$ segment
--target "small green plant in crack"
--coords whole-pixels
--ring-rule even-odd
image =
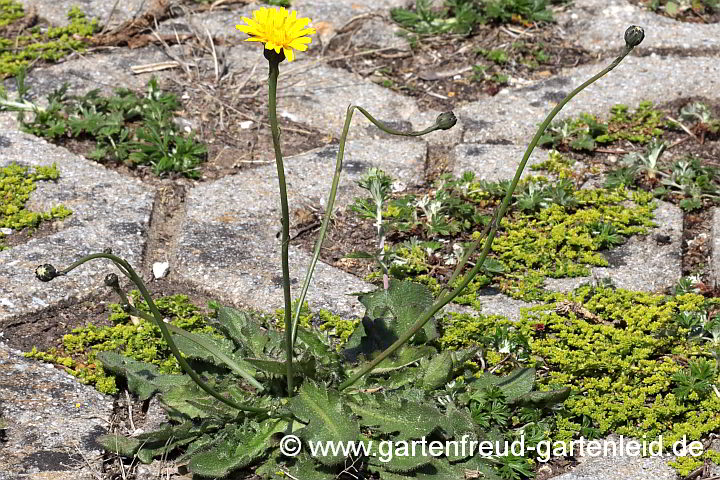
[[[620,186],[640,186],[652,191],[653,195],[660,198],[676,201],[683,210],[690,211],[701,209],[709,202],[716,203],[720,200],[720,170],[696,157],[685,157],[676,160],[669,165],[661,165],[659,161],[666,146],[661,142],[651,142],[646,153],[632,153],[623,157],[621,167],[610,171],[606,179],[606,186],[612,188]]]
[[[535,170],[545,169],[560,179],[551,181],[543,177],[525,177],[513,198],[514,210],[503,223],[505,232],[497,238],[481,274],[455,302],[478,305],[473,292],[492,283],[510,296],[527,300],[541,300],[547,294],[541,289],[544,277],[562,278],[590,275],[589,266],[606,266],[607,262],[601,251],[622,244],[628,236],[646,232],[651,225],[652,195],[644,192],[632,192],[623,188],[605,189],[578,189],[571,180],[570,160],[553,151],[547,161],[535,166]],[[438,280],[446,276],[463,255],[478,229],[490,222],[493,209],[506,193],[509,182],[476,181],[471,171],[458,178],[443,175],[430,193],[390,195],[386,190],[382,205],[370,199],[357,199],[351,208],[367,219],[377,219],[377,212],[382,212],[382,247],[376,251],[355,253],[354,258],[374,258],[382,267],[382,276],[390,275],[399,278],[413,278],[437,289]],[[378,272],[366,277],[370,281],[378,280]]]
[[[701,144],[707,135],[717,135],[720,131],[720,119],[713,116],[709,107],[705,104],[701,102],[693,102],[686,105],[680,110],[680,118],[685,121],[692,122],[692,129],[695,134],[700,137]]]
[[[36,189],[36,181],[54,181],[60,177],[55,164],[48,166],[29,167],[16,164],[11,164],[8,166],[0,168],[0,228],[18,231],[25,229],[31,230],[37,228],[41,222],[65,218],[73,213],[62,205],[53,206],[48,212],[36,212],[28,210],[26,205],[30,198],[30,194]],[[0,232],[0,251],[6,248],[3,244],[4,233]]]
[[[199,177],[199,166],[206,158],[207,148],[190,134],[181,131],[175,121],[174,114],[181,106],[175,95],[161,91],[154,78],[149,81],[146,95],[140,95],[128,89],[117,89],[113,96],[104,96],[96,89],[82,96],[67,96],[67,85],[55,90],[48,95],[48,107],[43,108],[24,99],[28,91],[24,81],[25,76],[22,70],[16,77],[18,99],[0,98],[0,108],[18,111],[22,129],[32,134],[59,142],[67,138],[73,138],[91,143],[95,147],[86,156],[99,162],[117,162],[132,165],[150,165],[155,174],[161,175],[173,172],[192,177]],[[32,120],[26,120],[27,111],[33,113]]]
[[[60,27],[52,27],[46,28],[35,26],[10,37],[0,36],[0,78],[16,75],[20,71],[26,68],[32,63],[38,60],[53,62],[62,58],[73,52],[83,52],[86,48],[85,40],[93,35],[98,29],[97,21],[87,19],[84,13],[74,6],[68,13],[68,25]],[[24,13],[22,4],[13,0],[0,0],[0,32],[12,28],[13,23],[23,18]]]
[[[571,150],[582,151],[594,151],[598,145],[606,145],[621,140],[626,140],[634,143],[645,144],[655,138],[661,138],[667,129],[674,127],[674,123],[666,119],[663,112],[654,108],[652,102],[641,102],[634,111],[630,111],[628,106],[620,104],[613,106],[610,111],[610,117],[606,123],[596,116],[584,113],[575,118],[565,119],[552,124],[540,140],[539,144],[563,151]]]
[[[472,0],[446,0],[441,7],[432,7],[430,0],[416,0],[414,10],[403,8],[397,8],[391,9],[391,18],[404,28],[418,34],[433,34],[454,33],[467,35],[472,33],[476,25],[488,23],[504,23],[549,22],[553,21],[553,16],[549,6],[554,3],[563,3],[564,0],[490,0],[479,2]]]
[[[665,13],[667,16],[675,18],[676,17],[694,16],[694,14],[702,15],[715,13],[720,10],[720,0],[649,0],[648,5],[652,11]]]

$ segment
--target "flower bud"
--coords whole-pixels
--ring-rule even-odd
[[[112,254],[112,249],[109,247],[108,247],[103,250],[104,255],[105,254]]]
[[[105,286],[114,288],[118,288],[119,286],[119,282],[118,277],[115,273],[110,273],[105,276],[104,281]]]
[[[634,47],[638,45],[643,41],[644,37],[644,31],[642,27],[636,26],[631,26],[625,31],[624,38],[627,46],[630,48]]]
[[[54,266],[50,264],[44,264],[39,266],[35,270],[35,275],[40,281],[47,282],[51,281],[59,275]]]
[[[453,127],[457,122],[457,118],[451,110],[450,112],[446,112],[442,113],[438,116],[436,120],[436,124],[438,128],[443,130],[447,130]]]

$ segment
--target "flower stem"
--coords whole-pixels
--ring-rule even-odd
[[[277,82],[279,74],[279,67],[280,59],[274,57],[269,60],[269,119],[275,155],[280,195],[282,225],[281,248],[281,260],[283,279],[284,313],[286,360],[286,371],[288,396],[293,396],[293,343],[292,306],[290,284],[289,259],[289,210],[282,152],[280,142],[280,133],[277,118]]]
[[[172,338],[160,312],[141,278],[133,269],[128,262],[117,256],[107,253],[98,253],[86,256],[75,262],[66,268],[58,272],[58,275],[64,275],[85,263],[94,259],[103,258],[109,259],[117,266],[119,270],[131,280],[139,290],[150,310],[152,317],[141,316],[147,319],[152,319],[159,328],[164,339],[184,372],[191,377],[198,386],[216,399],[229,406],[238,410],[252,413],[269,414],[270,409],[243,405],[224,397],[204,381],[192,368],[183,356]]]
[[[307,270],[306,275],[296,307],[292,325],[292,334],[293,345],[297,335],[297,331],[300,314],[321,250],[328,228],[335,202],[343,163],[346,142],[355,109],[360,111],[368,120],[381,130],[389,134],[400,136],[409,136],[413,137],[425,135],[434,131],[447,129],[454,125],[454,121],[448,126],[449,116],[454,120],[454,116],[449,112],[441,115],[434,124],[424,130],[407,132],[392,129],[376,119],[362,107],[350,105],[347,110],[343,129],[340,137],[335,170],[323,220],[314,249],[313,256]]]
[[[449,293],[441,297],[396,341],[350,378],[341,384],[338,389],[342,390],[352,385],[365,375],[372,371],[379,363],[392,354],[412,337],[442,308],[464,290],[481,269],[488,254],[503,217],[509,206],[512,196],[530,156],[548,125],[564,106],[581,91],[605,75],[613,69],[629,54],[633,47],[626,44],[621,54],[610,65],[575,89],[559,103],[554,108],[541,124],[527,148],[523,158],[518,167],[510,186],[500,207],[491,222],[489,231],[480,257],[473,268],[467,273],[459,285]],[[474,250],[482,239],[475,241],[471,249]],[[466,254],[464,258],[466,263],[470,255]]]

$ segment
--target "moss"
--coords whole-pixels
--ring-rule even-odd
[[[592,267],[608,266],[608,262],[602,252],[619,244],[634,235],[647,233],[649,227],[653,226],[652,212],[656,206],[650,193],[633,191],[623,188],[576,189],[566,180],[562,183],[553,183],[543,177],[526,177],[524,190],[520,193],[515,209],[503,219],[501,229],[493,244],[490,256],[498,265],[498,269],[477,276],[454,302],[481,309],[476,292],[492,284],[511,297],[528,301],[548,300],[550,294],[543,287],[546,278],[584,277],[590,275]],[[396,260],[389,267],[390,275],[397,278],[409,277],[437,291],[441,288],[431,273],[430,250],[420,246],[429,243],[419,241],[389,246]],[[491,205],[503,190],[483,182],[471,182],[462,186],[469,194],[464,198],[444,196],[442,201],[459,211]],[[563,178],[571,177],[571,161],[556,152],[552,152],[547,161],[535,167]],[[532,190],[545,189],[537,209],[519,210],[518,205],[529,198]],[[478,226],[462,218],[451,217],[445,223],[460,225],[468,231],[477,230]],[[443,238],[447,245],[458,241],[457,234]],[[378,280],[381,274],[377,270],[367,277],[368,282]],[[562,185],[562,193],[556,203],[550,196],[561,189],[558,185]],[[412,201],[401,200],[391,206],[412,205]],[[409,213],[396,211],[393,215],[407,217]],[[455,206],[462,202],[464,207]]]
[[[131,358],[157,365],[162,373],[180,373],[180,368],[161,335],[159,328],[152,323],[142,319],[136,319],[135,324],[119,305],[112,304],[110,320],[114,325],[108,326],[98,326],[90,324],[84,327],[73,329],[72,333],[65,335],[59,348],[53,348],[46,352],[39,351],[35,348],[25,356],[62,366],[71,374],[79,378],[83,383],[92,384],[99,391],[110,394],[117,393],[114,375],[108,375],[96,361],[96,353],[104,351],[116,351]],[[170,323],[191,332],[211,332],[215,331],[206,323],[206,316],[184,295],[173,295],[157,299],[156,303],[163,316],[171,319]],[[132,292],[131,297],[140,310],[148,312],[147,305],[141,301],[139,292]]]
[[[315,327],[331,336],[338,350],[344,345],[360,321],[359,319],[346,319],[334,314],[329,311],[324,309],[314,312],[309,308],[308,302],[304,302],[298,321],[299,326],[306,328],[311,328]],[[284,308],[276,309],[274,320],[274,326],[281,330],[284,330]],[[293,314],[295,309],[297,304],[293,304]]]
[[[0,169],[0,228],[10,228],[16,230],[21,230],[27,228],[32,229],[38,227],[41,222],[56,219],[61,219],[70,215],[72,211],[61,205],[55,206],[46,212],[35,212],[28,210],[26,206],[31,194],[36,188],[36,181],[58,180],[59,176],[55,163],[51,166],[26,167],[15,164],[11,164]],[[4,249],[2,242],[4,235],[0,232],[0,250]]]
[[[80,9],[73,7],[68,14],[68,22],[66,26],[48,28],[44,30],[37,26],[29,29],[26,33],[10,38],[0,37],[0,78],[15,75],[21,70],[26,68],[35,60],[56,61],[75,51],[83,51],[87,48],[84,39],[91,37],[98,28],[97,20],[90,21]],[[0,5],[0,26],[8,25],[24,16],[22,4],[12,0],[1,0]]]
[[[555,300],[578,303],[597,318],[589,319],[571,312],[564,316],[553,310],[527,312],[519,327],[529,339],[530,347],[539,367],[548,370],[541,382],[545,387],[570,386],[574,393],[564,404],[575,418],[589,417],[600,435],[612,433],[638,438],[654,438],[661,434],[666,447],[686,435],[689,440],[697,440],[720,428],[720,400],[715,395],[697,396],[680,400],[674,393],[673,375],[684,369],[685,362],[709,355],[700,346],[687,342],[687,332],[675,321],[680,312],[706,312],[709,306],[705,298],[694,293],[673,297],[623,290],[585,286],[568,295],[555,294]],[[579,434],[574,424],[566,431],[559,430],[557,434],[563,437]],[[537,324],[543,324],[543,330],[537,330]]]

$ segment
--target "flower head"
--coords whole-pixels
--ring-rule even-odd
[[[305,27],[310,23],[310,18],[297,18],[297,11],[289,11],[284,8],[268,8],[264,7],[253,12],[253,19],[243,17],[243,21],[248,25],[236,25],[237,29],[251,36],[245,41],[255,41],[264,43],[267,50],[273,50],[279,54],[283,51],[285,58],[289,61],[294,61],[294,50],[303,51],[307,50],[307,44],[311,43],[311,39],[308,35],[316,33],[314,29]]]

